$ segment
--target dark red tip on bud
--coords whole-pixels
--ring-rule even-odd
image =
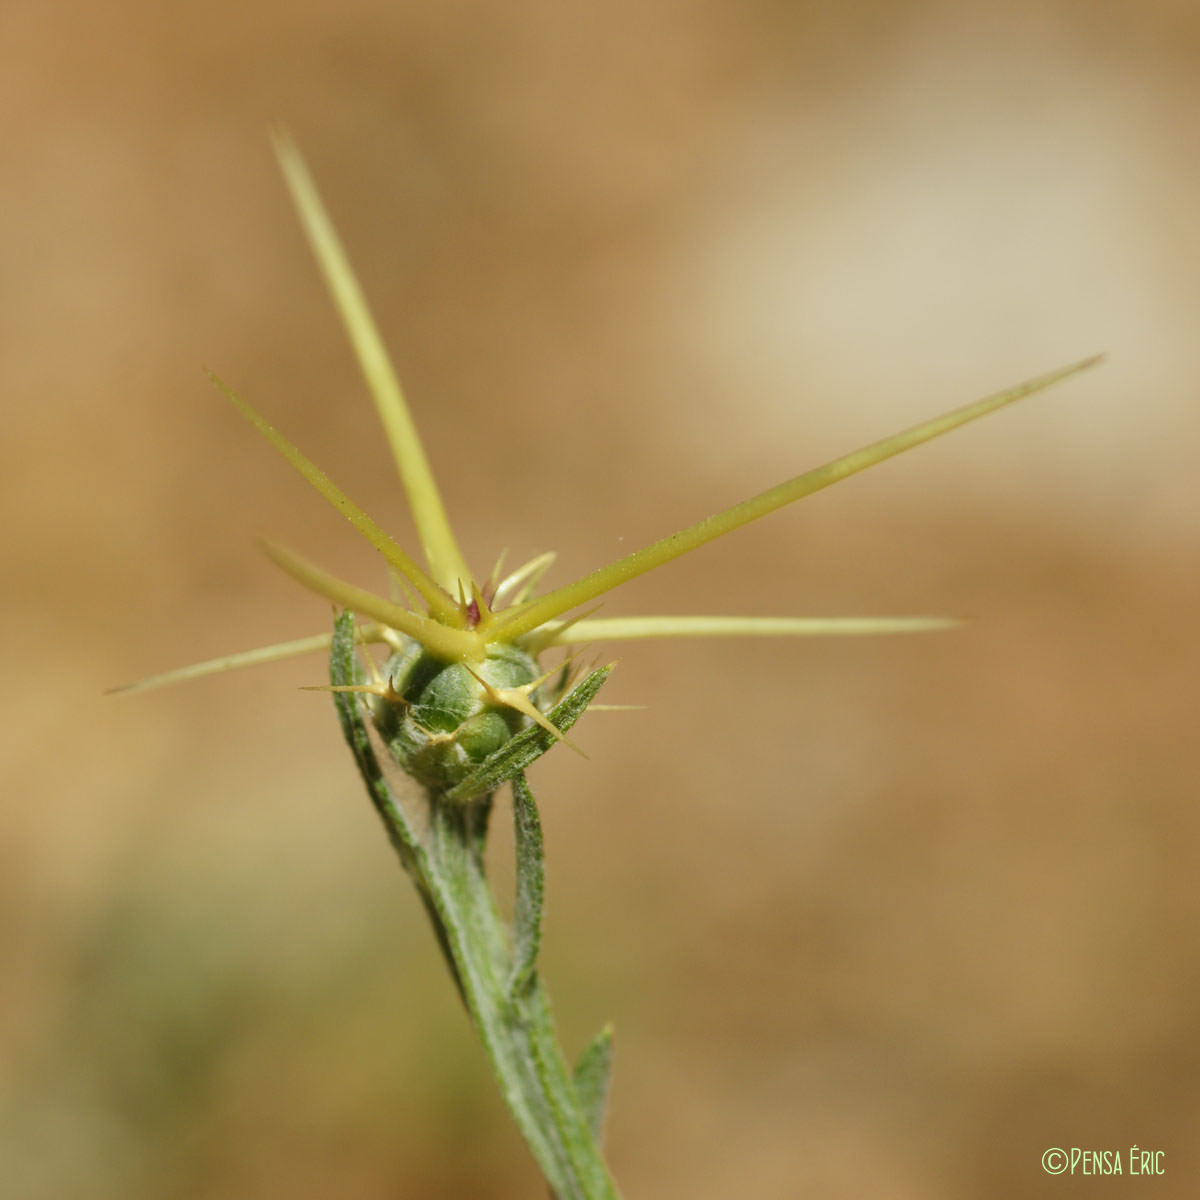
[[[477,599],[472,599],[466,608],[466,612],[468,627],[472,629],[478,626],[480,619],[480,611]]]

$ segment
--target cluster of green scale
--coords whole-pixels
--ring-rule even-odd
[[[497,690],[519,688],[538,678],[537,662],[527,653],[514,645],[498,643],[489,646],[484,661],[470,667],[434,658],[415,640],[406,637],[401,648],[387,659],[382,672],[399,699],[379,701],[374,707],[374,722],[395,761],[408,774],[428,788],[446,792],[464,779],[531,722],[525,715],[491,697],[480,679]]]

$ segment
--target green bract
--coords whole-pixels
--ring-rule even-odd
[[[415,639],[405,638],[401,647],[384,664],[383,673],[394,696],[378,696],[373,705],[374,722],[396,763],[425,786],[443,791],[455,787],[531,722],[529,718],[511,706],[496,701],[493,694],[533,684],[537,676],[535,659],[518,647],[502,643],[488,645],[484,661],[474,671],[463,664],[447,664],[428,654]]]

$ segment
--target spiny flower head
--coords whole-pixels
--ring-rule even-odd
[[[421,541],[424,566],[414,559],[295,446],[217,376],[210,376],[234,406],[382,555],[405,602],[391,600],[336,578],[282,545],[263,543],[267,556],[302,585],[364,619],[357,632],[358,641],[384,643],[393,651],[381,674],[371,662],[372,681],[349,687],[373,695],[375,722],[398,761],[423,783],[445,789],[452,787],[531,722],[561,737],[544,712],[566,686],[565,671],[538,672],[537,656],[553,647],[658,637],[859,635],[935,630],[956,624],[942,617],[843,618],[659,616],[596,618],[584,609],[621,584],[827,486],[1048,387],[1099,362],[1099,355],[1045,374],[915,426],[812,469],[543,595],[534,592],[554,558],[547,553],[504,577],[500,560],[481,584],[463,558],[401,387],[354,273],[301,156],[289,138],[281,134],[274,139],[283,174],[307,236],[353,346],[387,436]],[[322,634],[166,672],[119,690],[141,690],[201,675],[328,648],[332,635]]]

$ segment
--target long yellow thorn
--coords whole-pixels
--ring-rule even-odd
[[[373,594],[336,578],[277,543],[262,541],[262,549],[275,563],[305,587],[343,607],[416,639],[432,654],[449,662],[482,660],[485,654],[483,642],[475,632],[451,628],[429,618],[412,613]]]
[[[424,599],[432,612],[451,622],[461,619],[458,606],[416,562],[359,507],[345,495],[329,477],[283,435],[213,372],[208,371],[209,377],[239,411],[312,486],[335,508],[382,554],[386,561],[408,580]]]
[[[223,672],[300,656],[330,648],[332,636],[329,632],[309,637],[236,653],[156,674],[131,683],[108,689],[105,694],[120,694],[147,691],[172,684]],[[372,624],[360,627],[358,639],[361,643],[380,642],[388,640],[379,625]]]
[[[620,618],[585,619],[541,628],[526,637],[521,643],[532,652],[540,653],[548,648],[586,643],[667,638],[760,637],[790,636],[813,637],[869,636],[940,631],[960,626],[963,622],[957,618],[926,616],[898,617],[838,617],[834,618],[693,616],[641,616]]]
[[[559,670],[558,666],[531,683],[513,688],[497,688],[480,675],[468,667],[467,669],[495,703],[503,704],[524,715],[559,741],[563,742],[585,759],[589,757],[586,753],[560,730],[532,703],[529,694],[537,686]]]
[[[303,158],[291,137],[278,129],[273,132],[273,142],[285,180],[308,241],[347,332],[385,430],[409,503],[431,575],[440,585],[453,595],[458,580],[469,581],[470,577],[398,379],[360,285]]]
[[[576,581],[498,616],[488,635],[494,640],[511,641],[587,601],[700,546],[843,479],[1061,381],[1098,363],[1103,356],[1096,356],[1030,380],[910,428],[809,471],[599,569]]]

